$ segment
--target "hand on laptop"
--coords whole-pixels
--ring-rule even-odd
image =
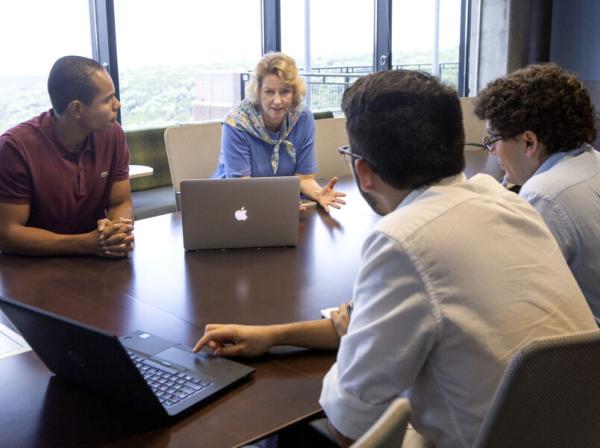
[[[205,327],[205,334],[194,346],[193,351],[197,353],[206,345],[213,350],[214,355],[223,356],[240,356],[249,357],[262,355],[273,346],[273,336],[269,327],[265,326],[252,326],[228,324],[210,324]]]
[[[340,209],[342,205],[346,203],[341,197],[345,197],[347,195],[344,193],[335,191],[334,187],[338,180],[338,177],[333,177],[327,184],[326,186],[322,188],[318,195],[318,203],[323,207],[325,211],[329,213],[329,206]]]

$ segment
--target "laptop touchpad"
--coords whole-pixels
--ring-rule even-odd
[[[196,354],[173,347],[154,355],[154,357],[170,362],[199,373],[203,375],[207,375],[213,377],[218,376],[221,369],[220,366],[222,359],[217,357],[213,357],[204,353]]]

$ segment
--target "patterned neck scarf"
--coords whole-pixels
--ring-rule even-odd
[[[229,112],[225,118],[224,122],[236,129],[242,130],[263,141],[269,144],[274,145],[271,157],[271,166],[274,174],[276,174],[279,164],[279,154],[280,146],[283,144],[294,164],[296,163],[296,149],[291,141],[287,140],[287,138],[299,119],[305,107],[301,104],[293,111],[288,111],[280,129],[279,139],[273,139],[266,128],[262,115],[248,99],[244,99],[239,106]]]

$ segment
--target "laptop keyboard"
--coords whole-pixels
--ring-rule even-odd
[[[207,380],[202,380],[170,367],[158,363],[139,355],[129,350],[128,354],[134,363],[163,405],[167,406],[171,406],[188,397],[207,388],[212,383]]]

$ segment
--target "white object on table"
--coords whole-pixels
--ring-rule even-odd
[[[133,178],[137,178],[147,176],[149,176],[153,174],[153,168],[149,166],[139,165],[129,165],[129,175],[130,179]]]

